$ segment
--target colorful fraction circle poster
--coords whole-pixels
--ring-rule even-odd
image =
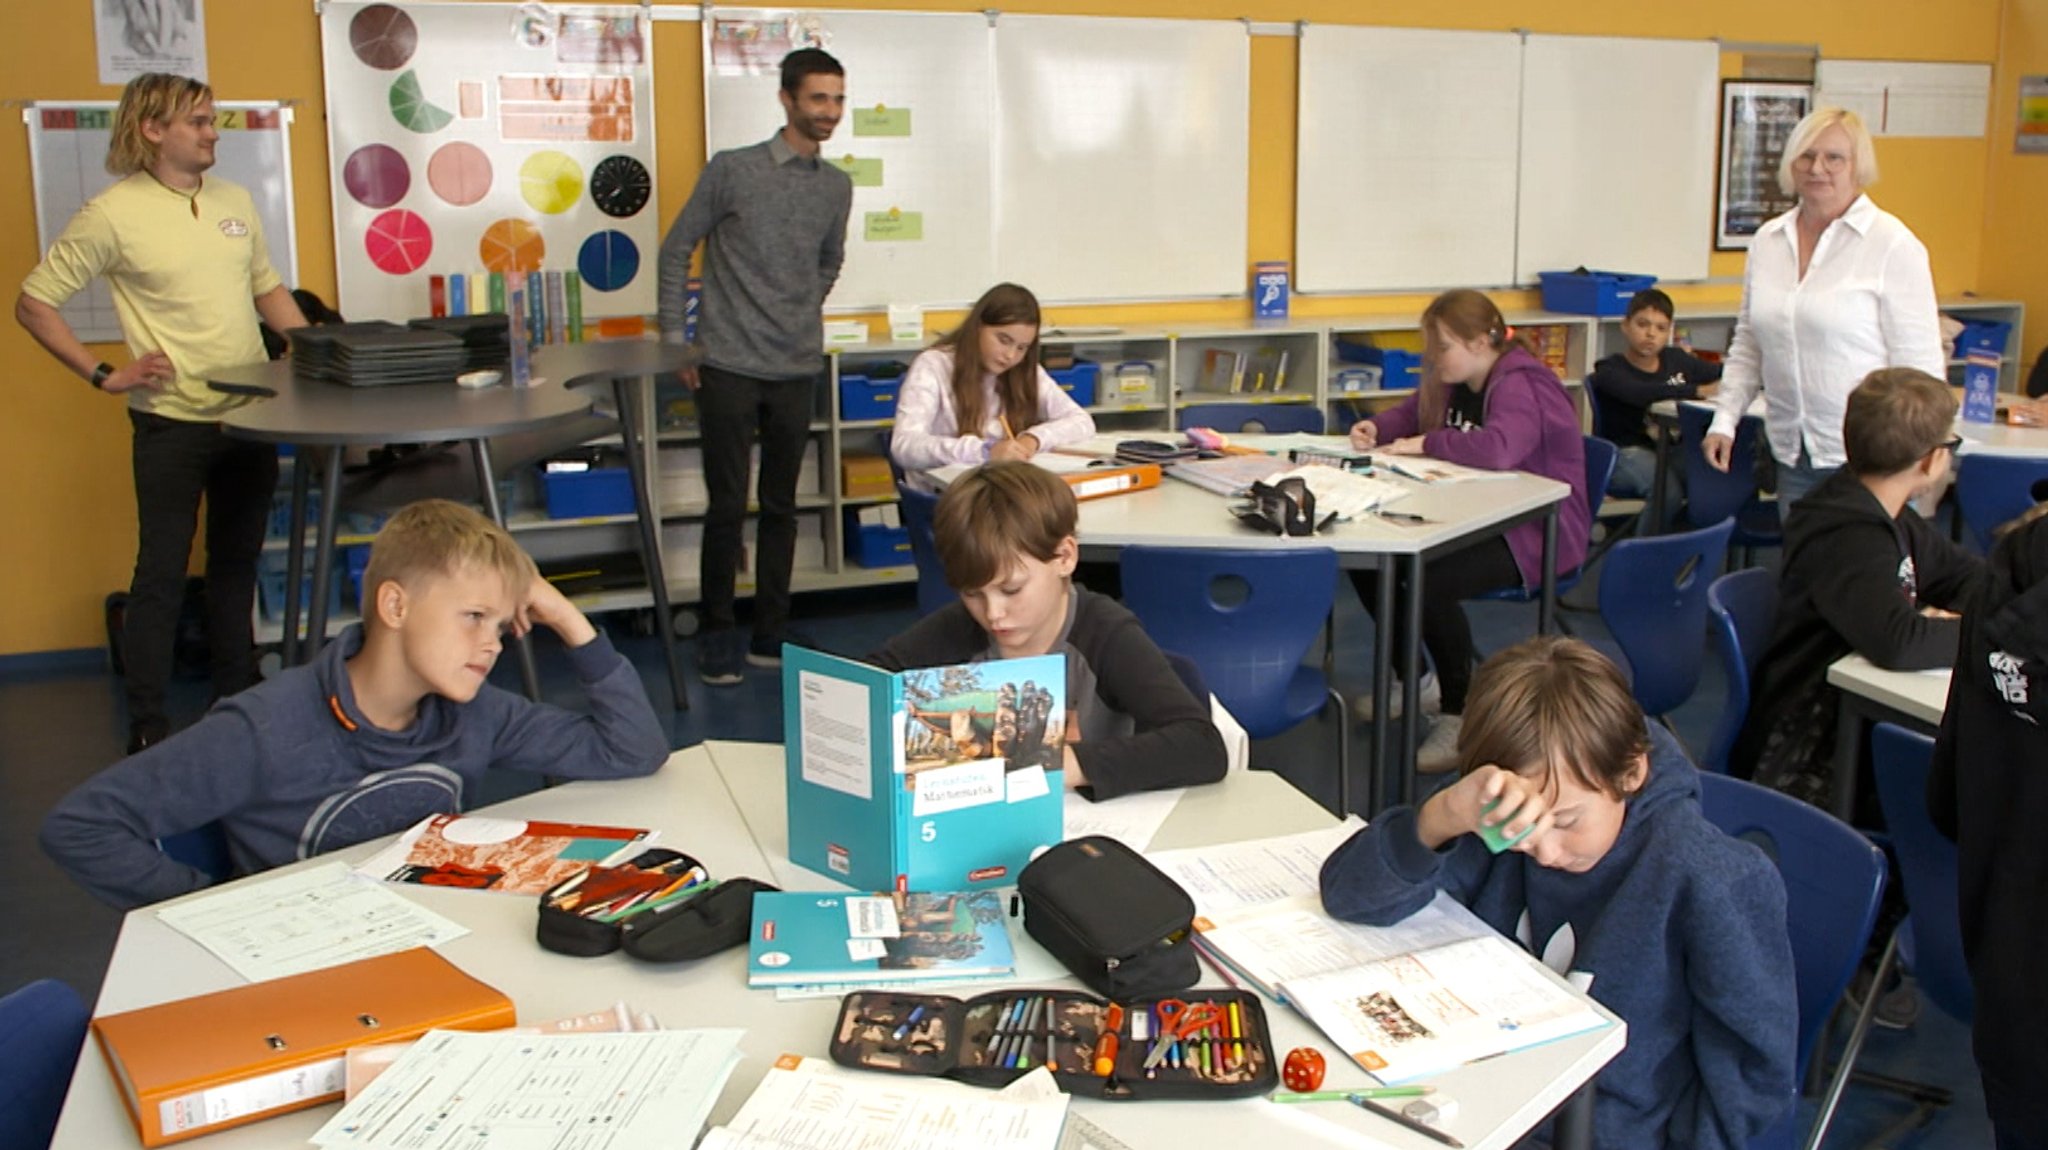
[[[498,2],[451,4],[329,0],[320,10],[341,310],[353,318],[401,321],[430,313],[429,276],[572,271],[583,279],[586,318],[653,314],[657,300],[654,263],[662,222],[655,208],[651,17],[637,4],[560,7]],[[467,310],[482,311],[488,300],[470,291]]]

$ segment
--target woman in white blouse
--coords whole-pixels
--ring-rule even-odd
[[[1777,468],[1780,514],[1846,461],[1841,428],[1848,396],[1871,370],[1893,366],[1913,367],[1944,378],[1946,365],[1927,249],[1899,219],[1877,207],[1863,191],[1878,178],[1874,147],[1858,114],[1824,106],[1798,123],[1780,161],[1779,186],[1799,198],[1796,208],[1764,224],[1752,239],[1741,306],[1716,401],[1717,410],[1702,449],[1713,467],[1728,470],[1737,423],[1759,391],[1764,395],[1766,433]]]
[[[952,464],[977,464],[990,460],[1027,459],[1040,452],[1088,438],[1095,430],[1092,418],[1063,391],[1040,366],[1038,337],[1041,321],[1039,303],[1029,290],[1006,282],[987,290],[960,325],[915,359],[900,387],[890,451],[906,471],[924,471]]]

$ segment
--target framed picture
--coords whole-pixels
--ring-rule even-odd
[[[1777,176],[1780,158],[1797,124],[1809,111],[1813,97],[1810,83],[1730,80],[1723,82],[1715,246],[1716,250],[1745,250],[1759,227],[1796,205],[1796,196],[1781,191]]]

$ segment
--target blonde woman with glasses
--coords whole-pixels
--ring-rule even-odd
[[[1713,467],[1728,470],[1737,423],[1759,391],[1764,397],[1768,446],[1777,463],[1780,515],[1845,462],[1842,427],[1848,395],[1869,372],[1886,367],[1913,367],[1941,379],[1947,370],[1927,249],[1902,221],[1877,206],[1864,191],[1879,178],[1871,135],[1856,112],[1824,106],[1801,120],[1780,159],[1779,185],[1799,198],[1796,208],[1762,225],[1751,243],[1741,306],[1704,451]]]

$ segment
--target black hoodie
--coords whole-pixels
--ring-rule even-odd
[[[1923,605],[1959,611],[1969,583],[1982,564],[1934,531],[1909,505],[1894,520],[1856,475],[1843,468],[1794,505],[1787,523],[1775,624],[1750,693],[1751,708],[1731,755],[1731,773],[1763,782],[1827,808],[1839,693],[1824,682],[1828,665],[1853,652],[1888,670],[1918,670],[1951,666],[1957,647],[1959,620],[1921,615]]]
[[[1960,931],[1975,990],[1974,1049],[1992,1122],[2037,1143],[2048,1140],[2048,992],[2041,967],[2048,950],[2048,774],[2048,519],[2038,519],[1998,542],[1962,626],[1961,644],[1933,764],[1927,803],[1936,825],[1959,842]]]

